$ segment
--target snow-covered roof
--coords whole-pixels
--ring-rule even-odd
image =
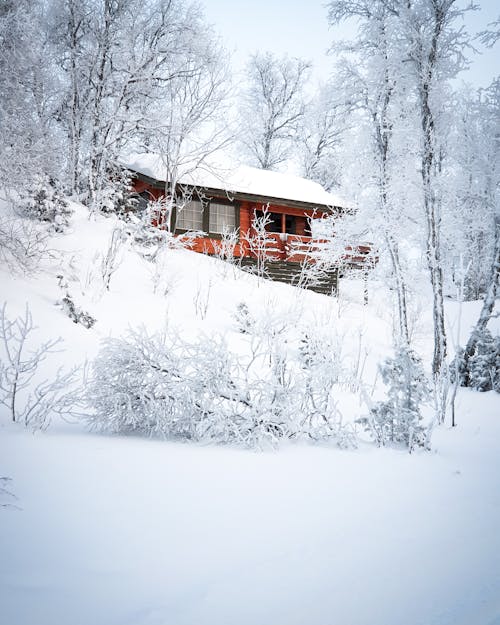
[[[207,168],[198,168],[181,176],[179,182],[183,184],[222,190],[228,193],[238,193],[312,204],[320,206],[337,207],[345,207],[349,204],[338,196],[326,191],[320,184],[294,175],[259,169],[249,166],[242,165],[232,168]],[[160,154],[146,153],[144,154],[135,154],[121,160],[121,164],[131,170],[149,177],[155,180],[165,182],[167,175],[167,170]]]

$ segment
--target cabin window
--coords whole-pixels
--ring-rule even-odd
[[[285,218],[285,232],[288,234],[296,234],[296,217],[291,215],[286,215]]]
[[[282,233],[282,214],[273,212],[269,212],[268,215],[270,222],[266,228],[269,232],[278,233]]]
[[[201,202],[197,200],[189,201],[182,209],[177,210],[176,228],[182,230],[203,230],[203,207]]]
[[[270,212],[268,210],[267,215],[268,223],[266,226],[266,232],[281,233],[282,231],[282,213]],[[260,219],[262,219],[265,213],[261,210],[255,210],[255,216]]]
[[[297,218],[293,215],[274,212],[267,212],[269,222],[265,230],[272,233],[293,234],[297,234]],[[264,212],[257,209],[256,214],[257,218],[262,218]]]
[[[222,234],[236,230],[236,218],[235,207],[232,205],[210,202],[209,213],[209,233]]]

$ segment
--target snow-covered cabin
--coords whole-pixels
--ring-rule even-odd
[[[181,177],[179,181],[182,194],[188,193],[190,200],[180,211],[172,211],[170,229],[177,234],[189,231],[200,231],[205,234],[194,241],[193,250],[214,255],[223,234],[234,229],[239,233],[239,241],[234,252],[236,256],[252,258],[252,253],[247,241],[252,233],[252,222],[255,215],[267,208],[271,221],[267,227],[270,241],[269,252],[273,259],[288,262],[300,262],[304,257],[305,250],[311,242],[311,220],[334,214],[339,215],[346,209],[347,203],[340,198],[324,190],[320,184],[296,176],[245,166],[241,166],[231,169],[198,169]],[[165,194],[167,170],[160,155],[142,153],[121,162],[131,172],[133,188],[144,201],[160,199]]]

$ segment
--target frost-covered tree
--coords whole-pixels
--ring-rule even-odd
[[[61,342],[61,338],[48,340],[34,347],[32,343],[32,335],[34,327],[31,313],[27,305],[23,315],[11,320],[7,314],[7,306],[5,302],[0,310],[0,403],[6,407],[13,422],[19,422],[34,429],[43,429],[49,426],[53,413],[70,415],[79,401],[75,386],[75,378],[76,368],[64,373],[61,368],[51,375],[42,374],[43,364],[51,353],[54,353]]]
[[[305,110],[305,98],[304,89],[309,77],[310,64],[302,59],[277,56],[269,52],[254,54],[249,61],[246,71],[247,80],[241,99],[240,114],[241,140],[248,154],[251,163],[264,169],[275,169],[290,156],[294,142],[298,136],[300,124]]]
[[[460,360],[459,366],[462,372],[462,382],[464,386],[477,386],[473,370],[479,354],[490,354],[492,358],[498,358],[498,341],[492,343],[489,339],[489,334],[487,326],[493,314],[496,303],[498,290],[500,282],[500,217],[497,213],[495,228],[495,243],[494,254],[487,287],[479,317],[468,340],[463,354],[457,356]],[[499,387],[495,382],[495,391]]]
[[[447,128],[443,118],[450,80],[465,66],[464,52],[469,41],[466,31],[456,22],[463,17],[465,10],[461,8],[456,0],[416,0],[407,4],[403,3],[399,10],[405,42],[405,57],[414,87],[417,117],[419,125],[419,146],[422,204],[426,227],[426,243],[425,248],[433,296],[434,348],[432,363],[433,376],[436,381],[442,375],[447,351],[443,290],[444,286],[442,248],[443,161],[446,156],[446,138]]]
[[[296,149],[302,175],[307,179],[313,180],[320,183],[327,191],[339,186],[341,175],[341,164],[340,153],[347,123],[347,113],[349,108],[343,101],[338,99],[338,93],[332,84],[320,85],[317,93],[307,105],[300,128]]]
[[[404,187],[405,169],[404,163],[408,155],[408,144],[400,139],[407,136],[408,126],[405,107],[408,89],[404,68],[401,64],[401,58],[404,53],[400,39],[400,22],[392,4],[382,1],[364,0],[357,2],[335,0],[329,3],[329,19],[331,24],[338,24],[354,18],[358,24],[357,36],[354,41],[337,46],[337,51],[342,53],[349,52],[349,58],[342,58],[337,65],[336,85],[343,98],[345,107],[351,111],[352,124],[365,139],[364,166],[359,168],[359,153],[351,166],[361,178],[364,186],[364,202],[369,207],[372,230],[381,234],[391,269],[391,276],[397,301],[397,341],[409,344],[407,288],[408,277],[405,273],[399,242],[403,230],[408,227],[408,217],[401,208],[406,205],[400,190]]]
[[[458,375],[458,383],[462,386],[468,387],[482,392],[493,390],[500,393],[500,336],[493,336],[488,329],[483,329],[481,334],[475,331],[473,343],[468,348],[467,353],[463,349],[456,355],[456,360],[452,365],[452,376]]]
[[[58,174],[62,159],[62,139],[58,123],[60,107],[60,80],[54,69],[54,50],[47,36],[47,5],[39,0],[20,0],[15,2],[2,2],[0,6],[0,154],[0,183],[3,187],[22,189],[30,186],[36,176],[43,175],[55,178]]]
[[[49,224],[51,229],[56,232],[63,232],[69,224],[69,220],[72,212],[68,202],[62,195],[53,179],[40,176],[35,176],[30,187],[24,193],[18,205],[24,215],[32,219]]]
[[[85,192],[91,207],[98,208],[107,203],[110,168],[122,153],[146,146],[148,150],[159,149],[170,154],[169,159],[178,163],[180,152],[184,158],[188,152],[193,163],[215,149],[214,133],[207,131],[209,121],[222,114],[222,85],[226,80],[224,56],[198,5],[178,0],[53,0],[49,35],[57,49],[58,69],[65,87],[60,119],[67,136],[68,172],[69,189],[73,192]]]
[[[209,29],[203,22],[201,14],[193,9],[189,21],[193,30],[184,36],[182,49],[178,58],[174,57],[173,67],[169,65],[170,77],[158,87],[158,100],[147,107],[146,121],[139,126],[137,142],[140,146],[159,155],[159,164],[162,168],[165,181],[163,222],[168,226],[171,222],[169,218],[175,208],[178,215],[193,197],[193,186],[182,185],[184,181],[192,181],[191,176],[195,171],[198,177],[205,172],[222,179],[225,165],[218,165],[218,154],[232,143],[232,130],[228,124],[229,84],[229,71],[225,52]]]
[[[455,0],[392,0],[388,2],[355,2],[351,0],[335,0],[329,4],[331,22],[336,24],[347,18],[355,18],[359,24],[360,44],[354,43],[347,48],[348,53],[356,53],[365,58],[365,66],[350,62],[347,77],[366,92],[376,147],[379,208],[399,206],[413,210],[413,216],[406,210],[395,213],[390,210],[387,214],[393,218],[384,236],[390,255],[397,286],[400,333],[404,338],[407,333],[404,321],[404,282],[397,279],[402,267],[401,258],[393,262],[394,251],[400,256],[398,249],[401,231],[395,228],[397,221],[410,223],[413,232],[422,224],[423,249],[427,263],[433,302],[434,351],[431,364],[436,392],[436,407],[440,419],[444,419],[445,403],[445,361],[447,353],[444,308],[444,275],[443,216],[448,193],[446,186],[450,151],[448,138],[450,134],[450,82],[466,65],[464,51],[469,44],[469,38],[460,21],[466,10]],[[402,174],[403,170],[409,176],[406,181]],[[393,244],[388,244],[388,237],[393,237]],[[371,82],[372,75],[376,77],[375,83]],[[391,173],[391,159],[394,167]]]
[[[236,353],[229,350],[224,339],[216,336],[208,337],[200,336],[190,341],[184,340],[178,332],[170,330],[163,333],[149,334],[143,329],[131,331],[123,338],[106,339],[93,365],[87,384],[87,396],[91,411],[85,418],[90,427],[107,432],[136,432],[144,435],[186,439],[192,441],[207,440],[219,443],[230,443],[256,448],[278,445],[281,440],[304,437],[331,440],[342,446],[354,444],[354,438],[343,426],[330,385],[338,372],[330,367],[334,359],[334,352],[308,342],[308,352],[296,360],[284,339],[285,324],[268,316],[255,318],[248,324],[250,314],[241,309],[237,315],[239,325],[245,324],[243,337],[244,349]]]
[[[422,364],[418,356],[410,349],[406,346],[396,349],[394,357],[386,359],[380,367],[382,378],[387,387],[387,400],[375,403],[370,410],[370,415],[358,420],[371,435],[378,445],[400,444],[406,447],[411,451],[415,446],[425,446],[427,442],[420,409],[421,404],[429,395],[429,388]]]
[[[456,275],[461,277],[460,262],[465,268],[463,295],[465,300],[480,299],[487,291],[491,277],[491,268],[495,247],[496,217],[499,213],[500,161],[500,82],[497,78],[488,88],[478,91],[464,90],[456,95],[449,144],[450,156],[446,165],[447,191],[444,201],[443,230],[443,245],[446,256],[445,267],[448,271],[448,281]]]

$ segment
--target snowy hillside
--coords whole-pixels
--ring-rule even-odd
[[[252,451],[241,447],[89,432],[84,420],[54,417],[47,430],[34,432],[10,421],[8,408],[0,406],[0,476],[10,477],[0,500],[0,538],[0,599],[2,622],[19,625],[90,624],[171,625],[273,624],[344,625],[498,625],[500,612],[500,430],[498,394],[459,390],[457,402],[458,428],[435,427],[431,451],[377,448],[355,420],[368,412],[361,387],[374,399],[385,396],[376,365],[391,352],[392,334],[391,295],[376,275],[370,283],[370,305],[363,306],[363,284],[357,279],[344,280],[337,299],[258,279],[221,261],[181,249],[166,249],[152,263],[124,235],[107,291],[101,268],[114,230],[126,228],[113,217],[90,216],[84,207],[75,204],[69,233],[51,235],[38,271],[23,275],[4,264],[0,269],[1,300],[10,319],[23,314],[27,303],[37,329],[29,337],[31,348],[60,335],[64,343],[40,365],[39,378],[53,376],[59,367],[92,365],[104,338],[119,338],[142,325],[148,333],[165,330],[186,342],[220,337],[231,353],[243,356],[249,351],[249,336],[241,331],[242,309],[269,334],[286,354],[298,354],[305,332],[338,351],[334,404],[346,436],[339,448],[339,437],[274,444],[262,438]],[[421,311],[415,311],[412,332],[420,354],[429,358],[431,319],[423,290]],[[65,295],[97,321],[92,328],[72,322],[61,303]],[[462,342],[478,314],[478,303],[467,303],[461,311]],[[449,330],[456,337],[458,304],[448,302]],[[431,418],[432,406],[423,407],[426,424]],[[79,369],[77,387],[84,373]]]

